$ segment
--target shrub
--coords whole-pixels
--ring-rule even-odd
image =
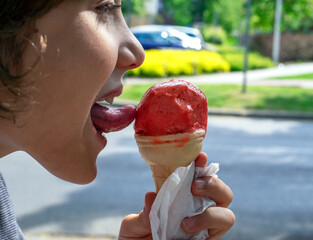
[[[274,66],[274,63],[268,58],[261,55],[257,53],[249,53],[248,64],[248,68],[249,70],[256,69],[272,67]],[[242,53],[224,53],[222,54],[225,60],[229,63],[231,67],[231,71],[241,71],[243,70],[244,58],[244,54]]]
[[[243,71],[244,51],[242,48],[228,45],[219,45],[221,46],[216,46],[218,49],[223,58],[230,64],[231,71]],[[274,63],[270,58],[262,56],[262,55],[256,52],[249,52],[248,70],[249,69],[256,69],[272,67],[274,66]]]
[[[210,43],[221,44],[225,44],[227,41],[227,34],[223,28],[219,26],[204,25],[201,29],[201,32],[205,41]]]
[[[230,65],[223,59],[221,55],[217,53],[204,50],[200,51],[186,50],[181,50],[165,49],[163,50],[145,50],[146,58],[143,64],[139,68],[128,71],[128,76],[155,77],[177,76],[180,75],[191,75],[204,73],[217,72],[226,72],[230,70]]]

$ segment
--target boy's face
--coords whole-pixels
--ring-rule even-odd
[[[31,66],[38,56],[38,50],[45,51],[39,63],[27,77],[30,80],[34,79],[34,90],[32,94],[34,102],[32,109],[17,120],[22,122],[19,132],[19,136],[16,140],[19,149],[25,150],[49,171],[56,176],[68,181],[79,183],[88,183],[96,177],[96,157],[106,144],[106,140],[95,128],[91,119],[90,111],[94,103],[104,98],[108,100],[121,92],[122,86],[121,78],[126,70],[139,66],[143,62],[144,54],[142,47],[129,30],[123,18],[120,8],[113,8],[114,4],[121,4],[120,0],[115,1],[111,0],[83,0],[81,1],[67,1],[49,12],[36,22],[37,33],[33,41],[37,43],[41,48],[28,47],[25,56],[25,68]]]

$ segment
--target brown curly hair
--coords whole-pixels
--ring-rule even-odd
[[[35,21],[46,13],[51,9],[63,2],[65,0],[7,0],[0,3],[0,97],[0,117],[2,118],[14,120],[14,113],[21,111],[27,106],[27,102],[28,94],[24,90],[28,83],[22,78],[30,71],[28,70],[22,72],[22,63],[23,55],[27,46],[31,44],[31,40],[34,33],[36,33],[35,25]]]

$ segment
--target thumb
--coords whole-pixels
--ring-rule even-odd
[[[149,232],[150,235],[151,231],[149,215],[151,210],[151,208],[156,197],[156,193],[152,192],[148,192],[145,196],[144,208],[139,214],[137,219],[138,223],[138,226],[143,227],[143,229],[144,229]]]
[[[133,214],[129,215],[123,220],[120,231],[120,235],[119,239],[130,238],[143,237],[147,236],[151,234],[149,215],[151,208],[156,196],[156,193],[152,192],[148,192],[145,196],[145,200],[144,209],[138,214]]]

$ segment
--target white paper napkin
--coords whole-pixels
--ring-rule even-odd
[[[187,167],[183,167],[177,168],[173,174],[166,180],[159,192],[155,200],[150,213],[150,220],[153,240],[168,240],[183,239],[202,240],[209,237],[207,230],[198,233],[193,235],[185,233],[180,227],[181,223],[184,218],[200,214],[208,207],[216,205],[214,201],[209,198],[193,196],[191,192],[191,184],[194,177],[215,176],[219,169],[219,163],[211,163],[207,168],[195,168],[194,161]]]

